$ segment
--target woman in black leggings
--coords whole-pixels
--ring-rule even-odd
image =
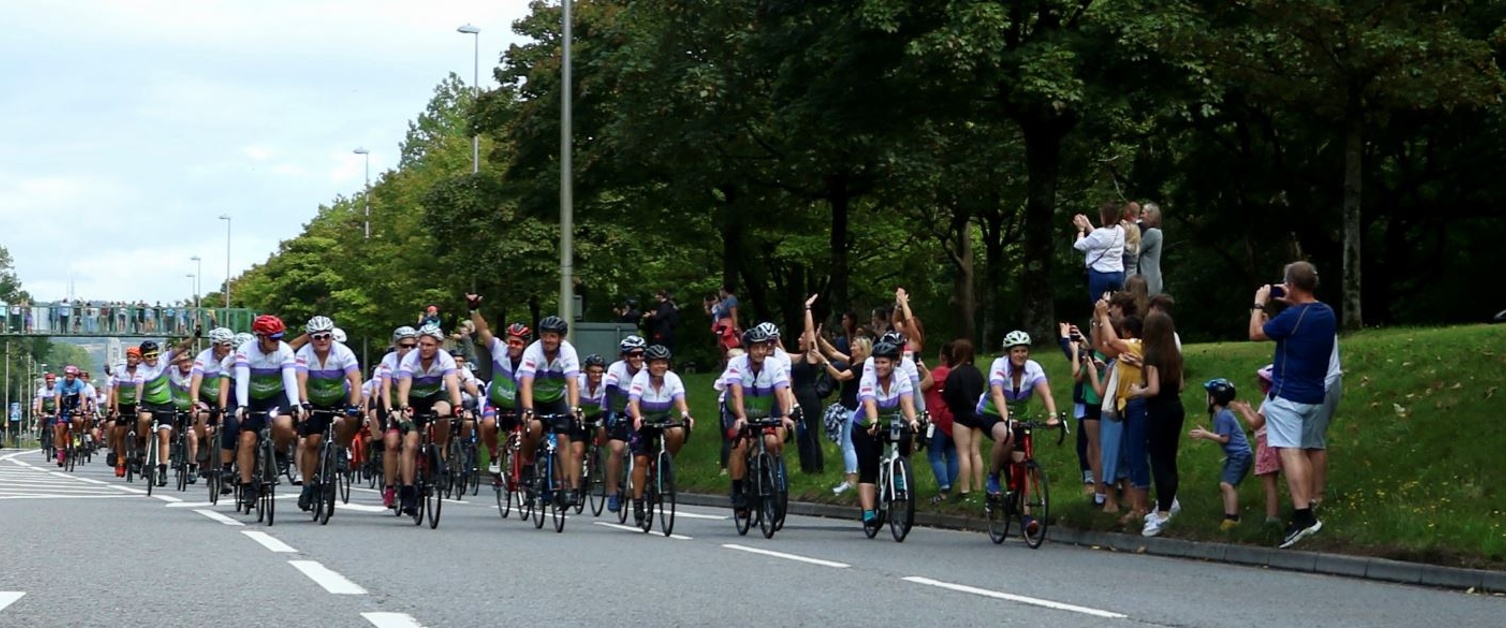
[[[1132,386],[1129,396],[1146,398],[1148,419],[1147,446],[1155,489],[1156,510],[1146,515],[1143,536],[1156,536],[1170,520],[1178,486],[1177,456],[1185,415],[1179,396],[1183,383],[1183,361],[1176,345],[1174,322],[1167,313],[1156,311],[1145,318],[1143,332],[1145,384]]]

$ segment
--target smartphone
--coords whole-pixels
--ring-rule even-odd
[[[1286,296],[1286,291],[1283,285],[1277,284],[1272,284],[1270,291],[1270,297],[1279,299]]]

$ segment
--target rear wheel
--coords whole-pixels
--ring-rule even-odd
[[[1034,549],[1039,548],[1045,539],[1049,520],[1049,491],[1046,473],[1038,463],[1032,460],[1025,464],[1025,477],[1022,485],[1024,492],[1020,497],[1023,508],[1022,513],[1028,513],[1031,517],[1031,524],[1026,526],[1022,515],[1022,534],[1028,546]]]
[[[674,526],[676,510],[676,485],[672,458],[667,451],[660,454],[658,472],[658,482],[659,488],[656,495],[658,506],[661,530],[665,536],[671,536]]]
[[[788,510],[788,478],[784,460],[781,456],[774,459],[776,463],[776,482],[775,486],[777,490],[777,516],[775,530],[782,530]]]
[[[549,483],[548,478],[548,465],[545,461],[547,454],[543,456],[536,456],[534,464],[534,479],[529,495],[530,508],[532,509],[533,521],[535,529],[542,529],[547,511],[551,507],[552,495],[548,494]]]
[[[913,524],[915,502],[914,481],[909,460],[900,456],[892,464],[892,474],[888,510],[889,527],[896,542],[903,542]]]

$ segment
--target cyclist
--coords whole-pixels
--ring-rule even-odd
[[[580,373],[579,359],[574,347],[564,337],[568,330],[568,324],[557,316],[547,316],[539,322],[539,340],[534,341],[524,352],[522,362],[517,371],[519,405],[529,434],[535,443],[543,434],[544,427],[538,416],[554,416],[552,424],[547,426],[558,438],[561,461],[570,490],[565,494],[565,506],[574,506],[579,486],[579,461],[574,459],[570,435],[572,420],[579,421],[582,416],[578,386],[572,385]],[[525,463],[531,457],[534,445],[525,441]]]
[[[473,294],[466,294],[470,318],[476,329],[478,342],[487,348],[493,360],[492,379],[488,386],[487,395],[489,412],[483,417],[481,431],[482,440],[490,455],[489,473],[499,477],[502,472],[498,450],[498,430],[510,431],[517,427],[516,393],[517,389],[516,371],[521,364],[524,351],[532,339],[532,330],[522,323],[512,323],[505,331],[505,341],[493,335],[486,320],[478,311],[483,297]],[[521,460],[532,460],[532,449],[526,445],[521,453]],[[529,439],[523,444],[530,445],[533,441]]]
[[[586,441],[600,437],[605,430],[588,431],[587,423],[594,422],[602,416],[605,399],[604,375],[607,365],[604,358],[597,354],[590,354],[584,360],[581,373],[576,379],[583,419],[572,426],[571,437],[574,458],[584,468],[585,460]]]
[[[98,427],[95,421],[100,407],[104,406],[108,401],[102,397],[101,391],[94,386],[88,371],[81,371],[79,377],[86,387],[83,397],[83,414],[85,434],[88,439],[88,445],[91,452],[100,440],[100,435]]]
[[[257,500],[257,485],[252,484],[259,433],[267,421],[272,421],[272,433],[276,451],[285,451],[296,438],[292,413],[300,411],[296,362],[293,351],[282,339],[285,334],[285,326],[277,316],[260,315],[253,322],[254,340],[238,347],[234,355],[234,375],[240,445],[238,455],[242,501],[249,506]]]
[[[442,455],[449,438],[450,418],[462,402],[455,364],[452,357],[440,348],[445,339],[443,332],[436,325],[426,325],[419,331],[417,350],[407,352],[398,369],[397,404],[386,435],[388,455],[400,451],[403,483],[400,493],[401,511],[406,514],[416,513],[417,492],[415,485],[417,451],[421,430],[425,428],[431,415],[436,418],[436,442]]]
[[[185,353],[191,349],[193,338],[186,338],[175,347],[162,354],[157,343],[151,340],[143,341],[139,346],[142,362],[138,367],[136,381],[139,410],[137,421],[137,431],[139,444],[144,456],[147,434],[156,434],[158,441],[158,486],[165,486],[167,461],[173,427],[174,410],[169,382],[168,370],[176,355]]]
[[[880,472],[879,465],[883,447],[878,435],[885,427],[881,420],[885,415],[901,414],[913,432],[917,434],[919,426],[914,405],[915,390],[909,377],[897,369],[902,353],[900,345],[888,342],[881,342],[874,346],[871,358],[875,364],[871,374],[865,373],[860,383],[858,395],[860,407],[853,417],[852,441],[859,463],[859,476],[858,493],[864,524],[871,524],[877,520],[877,481]],[[906,437],[899,445],[899,455],[908,456],[910,439]]]
[[[731,500],[734,510],[743,513],[747,507],[745,496],[742,491],[746,467],[747,440],[741,437],[748,420],[775,417],[782,419],[779,427],[767,429],[763,434],[766,446],[772,455],[778,457],[786,431],[793,428],[793,421],[789,418],[790,404],[788,373],[779,362],[769,358],[773,350],[773,339],[761,325],[745,332],[742,341],[747,353],[730,360],[722,379],[726,393],[723,424],[733,445],[728,461],[729,475],[731,479]]]
[[[480,381],[474,374],[466,363],[464,353],[458,349],[452,349],[447,351],[456,364],[457,379],[461,389],[462,401],[461,407],[466,411],[462,424],[461,435],[466,439],[470,439],[475,433],[475,418],[479,413],[478,400],[481,394]]]
[[[221,423],[219,429],[222,458],[221,472],[222,476],[221,495],[233,493],[233,487],[238,481],[232,472],[232,467],[240,437],[240,424],[238,408],[235,393],[235,363],[237,350],[241,347],[256,341],[256,336],[244,332],[233,335],[231,349],[219,362],[219,385],[218,406]]]
[[[377,394],[376,409],[377,423],[375,433],[386,435],[388,430],[395,430],[396,426],[389,424],[387,420],[392,411],[393,384],[397,376],[402,358],[418,346],[417,329],[407,325],[396,328],[392,335],[393,349],[385,355],[377,367],[373,377],[378,383],[375,389]],[[383,476],[386,483],[383,490],[383,503],[385,507],[393,507],[396,495],[395,484],[399,459],[396,455],[385,455],[383,461]],[[389,454],[396,454],[395,450],[389,450]]]
[[[608,409],[606,429],[608,433],[609,451],[606,467],[606,479],[610,492],[607,508],[614,513],[619,511],[621,497],[617,492],[623,465],[623,456],[630,437],[629,419],[626,411],[629,389],[634,377],[643,369],[646,343],[642,337],[630,335],[620,340],[619,347],[621,358],[610,365],[604,378],[603,385]]]
[[[672,409],[677,410],[686,426],[663,429],[664,446],[673,458],[677,456],[693,426],[685,395],[686,390],[679,376],[670,370],[671,351],[665,346],[656,344],[648,347],[644,353],[648,365],[635,375],[630,385],[627,411],[632,420],[633,432],[630,438],[630,445],[635,461],[633,472],[633,510],[636,524],[641,525],[646,513],[642,494],[647,481],[648,456],[657,452],[650,451],[651,435],[645,432],[645,423],[662,422]]]
[[[890,331],[883,334],[875,345],[887,342],[901,348],[901,357],[895,364],[896,369],[910,380],[914,391],[921,391],[923,379],[920,374],[920,369],[914,357],[913,352],[908,349],[909,345],[906,335],[895,331]],[[868,377],[873,374],[875,366],[875,358],[871,354],[863,363],[862,377]],[[917,394],[914,398],[914,404],[917,412],[925,412],[923,396]]]
[[[110,439],[112,452],[106,461],[116,467],[116,477],[124,477],[127,463],[136,466],[137,461],[126,459],[125,437],[129,429],[137,421],[137,404],[139,392],[138,381],[138,366],[141,360],[141,350],[137,347],[129,347],[125,349],[126,363],[123,367],[117,366],[111,379],[109,408],[114,420]]]
[[[348,339],[347,334],[340,328],[336,327],[331,331],[333,342],[337,343],[341,346],[346,346]]]
[[[218,327],[211,330],[208,335],[210,346],[199,353],[193,361],[189,391],[190,398],[197,401],[196,406],[194,431],[197,442],[206,443],[206,449],[214,450],[208,444],[213,442],[211,431],[220,414],[219,381],[222,375],[221,362],[233,353],[235,348],[233,332],[229,328]],[[221,449],[221,466],[227,466],[231,461],[233,451]],[[214,465],[206,463],[205,473],[213,469]],[[210,454],[205,456],[206,461],[210,458]]]
[[[37,390],[34,398],[32,410],[34,416],[43,416],[41,429],[50,434],[54,434],[57,428],[55,418],[57,411],[56,375],[48,371],[44,377],[44,385]],[[52,451],[44,451],[44,454],[50,454]],[[54,439],[51,443],[57,443]]]
[[[1007,354],[995,359],[989,369],[988,388],[981,396],[975,410],[983,431],[994,440],[986,488],[989,495],[998,497],[1002,492],[998,476],[1011,456],[1013,446],[1024,432],[1012,425],[1010,416],[1020,413],[1025,405],[1036,393],[1040,394],[1047,411],[1047,426],[1056,426],[1060,418],[1043,369],[1036,361],[1029,359],[1031,338],[1025,331],[1015,330],[1006,334],[1002,345]],[[1027,512],[1022,524],[1028,529],[1036,524]]]
[[[348,447],[356,432],[362,383],[358,360],[350,349],[334,340],[334,322],[326,316],[314,316],[306,324],[304,330],[310,340],[295,353],[299,393],[305,409],[312,409],[299,424],[299,432],[303,437],[298,464],[303,483],[298,503],[300,509],[306,511],[312,508],[314,486],[310,482],[318,461],[323,436],[332,416],[341,416],[335,420],[337,443],[342,447]]]
[[[54,423],[54,447],[57,451],[56,455],[58,467],[64,466],[64,453],[73,434],[81,434],[83,430],[83,420],[82,411],[84,403],[85,384],[78,378],[79,370],[75,365],[67,365],[64,370],[64,379],[56,384],[54,392],[57,406],[57,413]]]
[[[175,364],[168,369],[168,381],[173,409],[173,430],[186,430],[187,452],[187,460],[177,462],[186,466],[188,484],[196,483],[198,471],[197,467],[199,436],[197,430],[193,429],[192,418],[195,414],[194,409],[194,398],[191,393],[193,378],[194,356],[188,352],[180,352],[175,355]],[[189,419],[181,422],[177,418],[181,415]]]
[[[768,359],[778,363],[781,369],[787,374],[791,371],[793,364],[792,356],[784,349],[780,331],[777,325],[771,322],[763,322],[755,326],[771,339],[771,347]],[[801,411],[799,404],[795,401],[792,387],[779,394],[789,398],[780,400],[791,409],[791,413]]]

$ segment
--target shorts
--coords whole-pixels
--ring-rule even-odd
[[[1005,420],[1000,416],[986,413],[977,414],[978,426],[984,433],[986,437],[993,439],[993,428]]]
[[[1267,424],[1267,438],[1268,446],[1279,449],[1284,448],[1298,448],[1302,446],[1302,436],[1308,424],[1317,421],[1317,416],[1322,409],[1322,404],[1302,404],[1278,397],[1267,400],[1264,406]]]
[[[569,438],[576,442],[583,442],[590,438],[593,438],[596,431],[594,427],[587,427],[591,424],[600,425],[604,418],[604,414],[597,414],[592,416],[588,416],[582,421],[571,421]]]
[[[239,422],[238,433],[247,431],[258,432],[266,426],[267,414],[275,413],[278,417],[287,413],[281,406],[287,402],[284,398],[275,397],[267,399],[253,399],[245,406],[243,416]],[[253,417],[253,413],[259,414]]]
[[[629,442],[633,431],[631,424],[631,419],[624,413],[610,413],[606,415],[608,439],[623,442]]]
[[[299,424],[297,433],[304,437],[318,435],[322,436],[328,429],[334,418],[342,414],[342,410],[335,408],[315,406],[309,414]]]
[[[642,430],[633,430],[628,440],[629,450],[634,456],[647,456],[656,452],[657,447],[653,447],[657,438],[662,438],[662,431],[655,428],[650,427]],[[679,429],[683,430],[687,428],[683,426]],[[688,441],[688,432],[685,437]]]
[[[969,429],[981,429],[981,425],[976,415],[970,410],[961,414],[954,414],[953,419],[954,425],[959,425]]]
[[[138,413],[149,413],[152,418],[154,430],[166,429],[171,430],[174,424],[174,418],[176,415],[176,408],[170,404],[152,404],[148,403],[138,405]]]
[[[1332,419],[1336,412],[1342,397],[1342,377],[1325,390],[1325,396],[1319,410],[1313,420],[1304,424],[1301,439],[1301,448],[1311,450],[1326,450],[1326,435]]]
[[[1256,476],[1275,474],[1281,471],[1281,461],[1278,452],[1267,445],[1266,435],[1263,431],[1256,434],[1256,445],[1254,467]]]
[[[136,404],[121,404],[119,407],[119,412],[115,420],[117,427],[132,427],[137,417],[137,408]]]
[[[736,446],[741,436],[738,432],[734,431],[733,427],[736,422],[736,418],[723,403],[721,410],[722,410],[722,425],[724,434],[729,442]],[[766,435],[773,435],[777,434],[777,427],[767,427],[762,431]]]
[[[1237,487],[1243,480],[1249,472],[1252,464],[1250,455],[1239,455],[1237,456],[1228,456],[1225,461],[1220,478],[1221,483],[1225,483]]]
[[[546,426],[551,432],[559,436],[570,438],[575,421],[566,400],[561,399],[550,402],[539,402],[535,404],[535,410],[534,419],[542,421],[549,416],[553,417]]]

